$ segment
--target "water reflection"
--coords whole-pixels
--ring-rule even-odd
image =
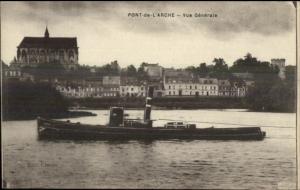
[[[164,188],[231,189],[275,189],[286,184],[294,189],[296,181],[296,150],[295,130],[281,128],[279,129],[265,128],[268,138],[262,141],[217,141],[195,140],[122,140],[113,141],[107,140],[101,141],[81,140],[77,141],[71,140],[37,140],[36,121],[22,121],[20,122],[4,122],[2,127],[3,157],[3,177],[12,188],[36,188],[40,187],[47,188]],[[295,114],[263,113],[228,111],[181,110],[177,113],[185,119],[196,118],[200,120],[237,123],[246,123],[268,125],[291,126],[295,125]],[[106,122],[103,116],[107,110],[98,110],[98,116],[91,120],[86,117],[69,119],[73,122],[99,124]],[[176,111],[155,111],[152,117],[157,118],[161,117],[174,118]],[[130,110],[131,115],[138,114],[140,111]]]

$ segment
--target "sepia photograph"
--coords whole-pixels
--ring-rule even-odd
[[[20,1],[0,1],[1,49],[1,164],[2,188],[9,189],[37,188],[52,189],[242,189],[299,190],[299,185],[299,111],[299,49],[299,1],[222,1]]]

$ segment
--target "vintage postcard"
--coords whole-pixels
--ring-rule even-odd
[[[291,1],[283,2],[256,2],[230,1],[226,2],[142,1],[74,1],[16,2],[1,1],[1,130],[2,188],[91,189],[280,189],[299,189],[299,119],[299,49],[299,3]]]

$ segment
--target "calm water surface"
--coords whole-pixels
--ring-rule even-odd
[[[243,110],[154,110],[151,118],[156,120],[153,126],[159,126],[167,121],[158,119],[174,119],[198,122],[210,122],[248,124],[264,126],[275,126],[283,128],[266,127],[262,128],[267,134],[267,138],[262,141],[207,141],[203,140],[185,141],[153,141],[149,142],[137,141],[112,142],[108,141],[37,141],[36,121],[11,121],[2,123],[3,177],[10,187],[36,188],[40,187],[47,188],[174,188],[255,189],[296,189],[296,183],[296,114],[284,113],[267,113],[247,112]],[[76,122],[95,124],[104,124],[108,122],[109,110],[90,110],[99,115],[95,117],[82,117],[69,120]],[[129,110],[130,117],[143,117],[143,111]],[[198,127],[209,127],[213,124],[198,123]],[[233,127],[229,125],[214,124],[214,127]]]

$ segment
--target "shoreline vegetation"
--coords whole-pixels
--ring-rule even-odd
[[[53,87],[50,84],[42,83],[22,82],[18,81],[3,81],[2,85],[2,117],[3,121],[18,120],[30,120],[35,119],[39,116],[47,118],[51,118],[56,119],[68,117],[95,116],[97,115],[91,112],[83,111],[69,111],[70,102],[66,99]]]
[[[250,111],[261,112],[271,112],[292,113],[296,113],[296,84],[296,79],[297,75],[295,66],[286,66],[285,69],[286,78],[282,80],[278,75],[279,71],[279,67],[274,67],[268,62],[259,60],[248,53],[244,58],[240,58],[234,62],[232,66],[228,67],[226,63],[222,58],[214,59],[214,65],[206,66],[206,63],[201,63],[198,67],[190,66],[183,69],[197,76],[204,76],[227,79],[231,78],[234,73],[251,73],[254,84],[247,89],[246,97],[227,97],[217,96],[213,97],[201,96],[186,97],[182,96],[170,97],[165,96],[161,97],[155,97],[152,101],[153,109],[246,109]],[[3,79],[2,84],[2,120],[34,119],[39,116],[50,118],[57,118],[87,116],[95,115],[91,112],[79,111],[70,111],[70,108],[91,109],[108,109],[113,106],[121,106],[127,109],[142,109],[145,104],[145,97],[112,97],[90,98],[67,98],[63,96],[55,89],[54,85],[48,82],[37,82],[10,80]],[[62,65],[52,64],[40,65],[36,68],[36,72],[45,78],[52,78],[58,73],[64,72]],[[145,62],[137,70],[132,64],[120,72],[125,72],[126,75],[135,77],[139,80],[146,80],[147,78],[144,68]],[[105,74],[118,75],[118,63],[116,61],[98,68],[97,69],[96,75],[101,76]],[[86,77],[92,73],[84,66],[80,66],[78,72],[83,72]]]
[[[108,109],[113,106],[122,106],[128,109],[142,109],[145,104],[145,98],[141,97],[127,98],[123,98],[119,97],[115,98],[94,98],[68,99],[62,96],[54,87],[47,83],[40,83],[13,81],[3,81],[2,105],[2,117],[4,121],[15,120],[29,120],[37,118],[38,116],[55,119],[70,117],[95,116],[96,114],[86,111],[81,111],[85,109]],[[247,109],[248,111],[265,112],[280,112],[291,113],[295,112],[295,99],[291,99],[293,94],[288,92],[287,86],[279,83],[275,88],[271,88],[268,93],[265,86],[258,89],[254,89],[250,92],[250,96],[244,98],[230,97],[161,97],[153,98],[152,103],[154,110],[165,109]],[[264,89],[264,95],[259,90]],[[277,94],[271,98],[271,94]],[[75,109],[82,109],[79,111]]]

